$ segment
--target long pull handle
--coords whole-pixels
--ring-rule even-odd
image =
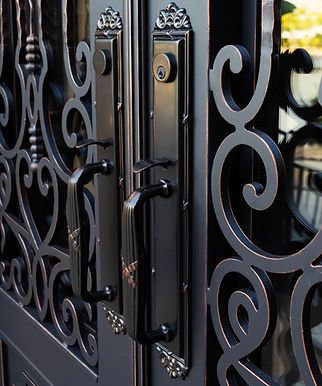
[[[132,193],[124,205],[122,221],[122,265],[123,287],[123,297],[124,301],[123,308],[125,321],[128,335],[140,344],[150,344],[161,341],[170,341],[172,337],[170,325],[163,324],[156,330],[148,330],[146,324],[146,311],[148,307],[149,269],[149,257],[146,252],[144,240],[144,205],[148,200],[158,196],[165,198],[170,197],[171,193],[171,188],[169,182],[161,180],[158,184],[140,188]]]
[[[113,297],[113,293],[112,289],[108,287],[103,290],[97,291],[89,292],[87,288],[89,244],[89,227],[85,209],[84,196],[84,186],[91,181],[95,174],[100,173],[104,175],[110,175],[112,168],[111,162],[104,160],[97,163],[84,165],[75,171],[69,180],[68,187],[66,209],[66,213],[68,228],[69,249],[70,257],[70,271],[72,287],[75,294],[85,301],[91,302],[95,302],[103,300],[111,301]]]

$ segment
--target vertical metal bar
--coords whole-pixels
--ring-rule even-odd
[[[134,185],[132,169],[134,159],[133,148],[133,133],[134,127],[133,123],[134,113],[133,76],[133,2],[136,0],[124,0],[124,43],[124,91],[124,106],[127,106],[124,110],[125,123],[124,134],[125,160],[124,158],[125,168],[124,176],[125,180],[125,184],[124,188],[126,198],[134,189]],[[137,357],[136,352],[137,350],[135,342],[132,342],[132,355],[133,361],[132,365],[133,373],[133,386],[137,386],[137,372],[136,367]]]
[[[3,342],[4,341],[0,340],[0,384],[1,386],[5,386],[4,366],[4,361],[3,346]]]
[[[134,158],[133,151],[133,119],[134,115],[133,110],[133,37],[132,25],[133,13],[133,0],[124,0],[124,8],[125,18],[124,22],[125,28],[125,32],[124,36],[125,40],[124,49],[125,47],[124,60],[124,99],[126,108],[124,113],[125,117],[125,139],[124,137],[125,145],[125,178],[126,182],[125,191],[127,197],[134,188],[133,179],[132,166]]]
[[[125,112],[126,132],[125,144],[126,148],[126,157],[125,164],[127,173],[126,178],[127,182],[126,187],[126,194],[128,195],[137,187],[141,184],[140,176],[133,178],[132,165],[144,155],[146,141],[147,99],[147,93],[144,80],[146,72],[146,60],[147,54],[146,39],[146,26],[147,4],[146,0],[125,0],[125,74],[124,78],[125,98],[125,104],[127,107]]]
[[[125,134],[124,138],[125,146],[125,194],[127,196],[136,188],[142,184],[141,177],[133,177],[132,167],[134,163],[143,157],[146,140],[146,117],[149,115],[146,113],[147,101],[146,87],[144,85],[144,79],[146,71],[146,29],[147,1],[143,0],[124,0],[125,27],[124,62],[124,83],[125,127]],[[133,342],[133,371],[134,385],[143,384],[142,372],[144,367],[142,362],[143,354],[142,348]]]

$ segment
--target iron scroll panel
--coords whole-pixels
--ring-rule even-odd
[[[322,268],[320,259],[322,251],[322,233],[320,228],[308,243],[296,252],[284,256],[269,252],[254,243],[244,232],[237,220],[231,205],[229,186],[229,176],[232,165],[232,153],[241,146],[249,147],[256,153],[263,163],[266,174],[266,186],[254,181],[243,187],[243,198],[251,209],[258,211],[265,211],[271,208],[276,200],[284,190],[283,186],[287,181],[282,154],[276,143],[267,135],[256,127],[256,117],[263,105],[271,79],[274,23],[275,19],[273,0],[261,0],[261,48],[258,78],[253,97],[245,108],[240,108],[234,100],[230,86],[230,73],[239,74],[249,63],[249,56],[245,47],[229,45],[222,48],[215,60],[210,76],[210,84],[218,110],[223,118],[234,127],[234,132],[226,137],[219,147],[213,163],[212,176],[212,200],[217,219],[223,234],[238,256],[225,259],[218,265],[212,276],[209,297],[213,325],[223,353],[217,365],[217,375],[221,385],[235,384],[234,371],[248,385],[278,385],[277,381],[267,374],[249,358],[259,350],[272,335],[275,328],[277,316],[276,297],[270,274],[296,273],[290,303],[290,325],[293,348],[296,360],[302,379],[306,385],[322,384],[321,373],[314,352],[310,324],[310,304],[316,288],[320,285]],[[223,291],[232,273],[240,278],[245,287],[234,288],[223,301]],[[299,106],[293,105],[293,112],[303,113]],[[321,102],[321,86],[319,99]],[[288,92],[287,97],[292,97]]]
[[[1,289],[14,298],[44,326],[89,366],[97,366],[98,358],[96,308],[75,298],[71,289],[67,226],[65,218],[65,208],[67,185],[72,172],[80,165],[94,162],[94,149],[77,149],[76,145],[81,140],[93,140],[91,87],[92,77],[91,46],[84,40],[77,40],[73,23],[87,12],[85,2],[79,5],[79,10],[69,7],[67,0],[50,3],[38,0],[28,2],[18,0],[10,2],[1,1],[0,28],[1,43],[0,61],[2,110],[0,119],[1,129],[0,143],[1,183],[1,199],[0,218],[1,240],[0,275]],[[94,198],[90,189],[85,189],[85,207],[89,224],[89,282],[94,286],[96,281],[95,264],[95,237]],[[4,34],[4,26],[11,32]],[[83,19],[81,26],[87,26]]]

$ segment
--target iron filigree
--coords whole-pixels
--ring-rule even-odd
[[[68,0],[62,0],[59,4],[52,2],[45,8],[42,0],[24,2],[17,0],[12,3],[13,11],[7,23],[13,23],[12,28],[16,37],[15,46],[5,40],[9,35],[3,33],[4,15],[10,15],[9,11],[4,12],[5,2],[0,0],[0,80],[0,95],[4,108],[0,115],[0,278],[1,289],[18,301],[26,310],[38,315],[38,322],[51,327],[49,331],[62,341],[66,347],[82,358],[89,366],[97,366],[98,352],[96,332],[96,308],[74,297],[69,278],[70,265],[68,249],[68,235],[65,217],[65,200],[68,180],[78,164],[93,162],[94,152],[91,148],[81,152],[75,147],[80,139],[93,139],[91,111],[91,50],[87,41],[75,42],[71,39],[69,18],[74,18],[75,9],[68,6]],[[43,32],[43,25],[52,21],[52,6],[55,10],[58,24],[62,26],[63,45],[58,53],[63,53],[63,63],[59,62],[60,55],[52,55],[51,38],[45,39]],[[95,281],[95,246],[93,196],[87,189],[85,193],[86,210],[90,227],[89,284]],[[7,69],[4,59],[5,55],[16,58],[14,63],[16,86],[10,85],[12,69]],[[62,64],[62,78],[56,78],[54,68]],[[30,27],[26,22],[22,9],[29,11]],[[20,100],[22,105],[12,103]]]
[[[192,28],[191,22],[189,16],[184,8],[179,8],[173,1],[163,10],[161,10],[159,16],[156,21],[155,28],[159,30],[188,30]]]
[[[237,255],[223,260],[214,271],[211,281],[209,300],[214,328],[223,352],[217,367],[217,375],[221,385],[234,384],[229,370],[233,368],[247,385],[278,385],[276,381],[251,361],[250,356],[262,347],[271,336],[275,328],[277,315],[274,288],[268,274],[296,273],[297,279],[292,292],[290,310],[290,325],[294,352],[303,382],[307,385],[322,384],[322,377],[315,356],[310,330],[309,314],[308,310],[315,290],[321,283],[322,266],[320,258],[322,251],[322,230],[318,230],[312,240],[299,251],[284,255],[268,252],[257,245],[246,235],[234,214],[230,198],[229,177],[232,166],[232,153],[240,146],[250,147],[260,158],[266,171],[266,187],[256,181],[243,186],[243,198],[251,209],[258,211],[265,211],[271,208],[277,198],[281,196],[286,179],[284,161],[278,145],[267,135],[255,127],[255,118],[262,108],[270,82],[272,66],[274,20],[274,0],[261,0],[262,27],[261,50],[259,72],[253,97],[246,107],[240,108],[234,100],[230,84],[229,70],[238,75],[249,63],[249,55],[245,47],[230,45],[222,48],[216,58],[210,76],[210,84],[218,110],[224,119],[234,127],[234,132],[226,137],[221,144],[214,159],[211,178],[213,204],[218,222],[223,234]],[[230,281],[231,275],[241,278],[232,285]]]
[[[158,351],[160,360],[162,365],[166,370],[169,376],[174,379],[185,379],[188,373],[188,368],[181,362],[183,361],[179,359],[171,352],[166,350],[162,347],[158,345],[156,345],[157,351]]]
[[[110,6],[106,8],[105,12],[102,12],[100,16],[99,20],[97,24],[97,29],[102,31],[119,30],[123,29],[123,24],[122,19],[118,11],[116,11]]]

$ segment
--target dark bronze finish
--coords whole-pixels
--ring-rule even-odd
[[[147,159],[143,159],[136,163],[133,167],[133,173],[138,174],[136,173],[141,173],[155,167],[161,167],[166,169],[173,163],[169,160],[164,158],[162,159],[151,160]]]
[[[187,376],[190,365],[189,348],[189,301],[190,291],[182,291],[182,288],[188,288],[190,284],[189,264],[190,248],[190,214],[191,186],[189,182],[191,172],[190,168],[191,156],[190,142],[191,124],[191,102],[190,89],[192,73],[190,63],[192,56],[192,32],[190,19],[185,10],[172,3],[165,9],[161,11],[153,33],[153,101],[153,118],[152,122],[153,130],[151,153],[155,159],[167,158],[173,162],[167,169],[161,168],[153,168],[151,175],[153,182],[163,179],[169,180],[174,187],[172,196],[167,200],[154,200],[151,206],[153,220],[151,228],[153,265],[154,273],[151,280],[154,291],[152,300],[155,305],[156,314],[152,316],[152,323],[156,326],[160,325],[167,315],[169,324],[175,326],[173,341],[158,343],[161,363],[167,358],[171,358],[168,363],[176,364],[169,370],[171,366],[165,366],[170,376],[174,377],[174,367],[186,370],[176,372],[176,378],[183,378]],[[167,276],[166,285],[162,276]]]
[[[90,146],[95,145],[99,146],[106,150],[108,147],[113,146],[113,141],[112,139],[98,140],[87,139],[78,143],[76,146],[77,149],[86,148]]]
[[[154,57],[153,62],[153,74],[155,78],[156,79],[161,82],[165,82],[170,81],[173,76],[174,71],[176,66],[175,59],[175,57],[165,53],[159,53]]]
[[[218,110],[232,132],[221,143],[214,159],[212,171],[212,201],[218,223],[223,235],[232,249],[228,258],[225,254],[213,273],[208,298],[214,329],[223,352],[217,363],[217,375],[219,384],[276,385],[281,384],[261,368],[260,363],[255,363],[254,358],[272,337],[277,326],[281,327],[280,312],[277,308],[278,294],[275,287],[278,280],[282,281],[286,278],[291,278],[289,286],[283,296],[290,294],[287,304],[287,310],[282,310],[282,316],[287,315],[287,335],[294,352],[285,354],[293,358],[288,367],[297,364],[301,381],[306,385],[318,385],[322,383],[321,371],[317,361],[311,327],[311,308],[314,295],[321,286],[321,273],[322,229],[311,230],[312,234],[308,242],[293,242],[290,251],[285,244],[278,252],[273,252],[244,231],[234,210],[231,190],[231,175],[234,171],[233,157],[239,149],[247,147],[253,150],[260,159],[265,173],[265,185],[255,180],[243,185],[242,196],[250,210],[260,215],[275,209],[283,197],[292,207],[293,217],[306,229],[306,224],[300,220],[299,209],[294,210],[294,198],[284,197],[285,187],[294,166],[294,150],[299,138],[313,138],[320,136],[321,128],[313,120],[321,116],[321,99],[311,106],[302,107],[295,100],[291,86],[291,71],[310,73],[313,69],[312,60],[303,50],[283,54],[281,59],[279,87],[283,106],[291,109],[297,116],[306,120],[309,124],[293,133],[292,141],[285,140],[280,149],[274,140],[257,126],[271,86],[277,59],[274,55],[274,24],[281,15],[273,8],[277,4],[270,0],[262,0],[257,14],[261,16],[261,32],[260,57],[255,56],[259,66],[252,98],[245,106],[240,107],[234,98],[231,75],[241,75],[242,71],[250,65],[250,55],[245,47],[238,45],[226,45],[219,51],[210,74],[210,84]],[[310,174],[312,186],[318,185],[319,174]],[[272,350],[274,364],[280,360],[276,352]],[[238,278],[235,284],[230,281],[232,277]],[[279,347],[285,343],[279,339]]]
[[[106,176],[112,173],[112,164],[108,161],[104,160],[94,164],[87,164],[76,170],[70,179],[68,185],[68,190],[66,208],[66,214],[68,226],[69,248],[71,269],[70,274],[72,286],[75,295],[88,302],[96,302],[102,300],[112,301],[113,297],[113,290],[107,286],[104,290],[93,292],[89,292],[87,288],[88,272],[89,246],[89,235],[88,220],[86,216],[84,197],[84,186],[91,181],[95,174],[101,173]]]
[[[31,319],[39,331],[29,338],[29,345],[50,353],[55,352],[55,344],[63,346],[70,367],[75,354],[86,370],[95,378],[95,369],[98,362],[97,321],[96,305],[88,304],[73,295],[70,279],[70,262],[68,250],[68,234],[65,215],[67,184],[74,170],[82,165],[93,163],[96,149],[92,147],[79,151],[75,146],[82,138],[95,139],[92,121],[92,57],[93,51],[88,42],[86,30],[89,19],[85,2],[71,3],[65,0],[59,2],[35,0],[10,2],[2,0],[0,4],[0,96],[1,100],[0,131],[1,196],[0,231],[1,235],[0,278],[2,301],[7,298],[8,304],[16,302],[16,309],[25,321],[22,330],[27,329]],[[91,271],[88,284],[90,289],[95,281],[96,271],[95,234],[94,195],[85,187],[85,207],[90,229],[89,252]],[[46,346],[40,346],[39,341],[45,334],[52,342]],[[6,312],[1,306],[1,321]],[[12,313],[12,322],[18,323],[16,317]],[[19,333],[11,335],[15,341]],[[44,371],[51,367],[44,365]],[[28,346],[24,346],[23,351],[28,350]],[[110,155],[104,150],[107,159]]]
[[[109,323],[111,327],[113,332],[117,335],[125,335],[126,333],[126,329],[125,324],[123,318],[116,314],[115,312],[104,307],[104,310],[106,313],[107,322]]]
[[[158,344],[156,346],[162,366],[165,368],[169,376],[173,379],[185,379],[188,374],[189,369],[182,363],[182,360],[174,355],[173,353],[166,350]]]
[[[114,288],[118,295],[108,306],[110,310],[114,312],[117,319],[122,313],[122,294],[121,263],[120,255],[121,251],[121,220],[123,203],[125,199],[124,194],[124,164],[123,101],[123,59],[122,46],[123,42],[122,21],[118,12],[109,7],[101,14],[95,34],[95,53],[93,59],[93,63],[95,70],[95,77],[96,93],[95,97],[96,115],[96,142],[104,144],[113,143],[113,146],[101,146],[97,148],[97,160],[109,159],[113,163],[113,167],[110,177],[106,178],[102,175],[97,176],[96,192],[97,212],[97,253],[100,258],[97,273],[99,288],[104,288],[107,283]],[[116,334],[119,328],[110,323]]]
[[[149,274],[151,263],[149,260],[150,257],[146,250],[144,239],[144,204],[148,201],[155,197],[169,198],[171,195],[171,187],[168,181],[160,181],[160,183],[146,187],[140,188],[134,192],[124,204],[122,224],[122,265],[124,308],[124,316],[128,335],[133,339],[141,344],[150,344],[161,341],[170,341],[172,337],[171,327],[164,323],[156,330],[149,331],[143,316],[149,308],[148,303]]]
[[[108,50],[104,49],[99,49],[95,51],[93,58],[93,62],[94,68],[97,74],[100,75],[108,75],[111,70],[111,60],[110,53]]]

